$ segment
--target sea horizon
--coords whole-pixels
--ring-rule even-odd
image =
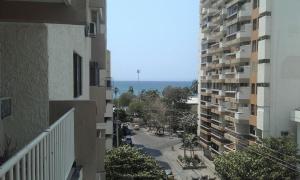
[[[134,94],[138,94],[143,90],[158,90],[161,94],[163,90],[163,89],[168,86],[177,87],[189,87],[192,85],[192,81],[158,81],[154,80],[150,81],[148,80],[144,81],[136,81],[138,80],[130,81],[131,80],[125,81],[121,80],[121,81],[114,80],[112,83],[113,87],[117,87],[119,90],[118,95],[120,95],[125,92],[127,92],[130,86],[132,86],[134,90]]]

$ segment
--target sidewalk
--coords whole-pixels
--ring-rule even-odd
[[[181,144],[176,144],[178,145],[174,146],[174,151],[170,148],[164,150],[163,153],[163,157],[168,161],[170,165],[176,180],[191,180],[192,177],[200,177],[203,175],[207,175],[210,177],[215,177],[218,179],[219,179],[215,174],[214,167],[213,163],[204,157],[203,156],[203,152],[198,150],[194,152],[204,161],[207,168],[198,169],[194,170],[183,170],[181,166],[178,164],[177,159],[178,155],[184,155],[184,150],[180,149]],[[187,151],[187,155],[189,155],[189,151]]]

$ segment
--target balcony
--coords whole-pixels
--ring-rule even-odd
[[[251,19],[252,11],[252,7],[250,2],[248,3],[243,4],[243,5],[240,9],[238,13],[238,17],[239,21],[246,21]]]
[[[240,50],[236,53],[236,59],[250,59],[251,55],[251,45],[242,45],[244,46],[240,46]]]
[[[220,131],[224,131],[224,127],[222,125],[218,125],[211,123],[211,127]]]
[[[220,140],[216,138],[212,137],[211,138],[211,142],[212,142],[217,145],[219,146],[223,146],[223,142]]]
[[[244,24],[246,25],[241,26],[241,30],[237,32],[230,34],[227,36],[226,37],[226,41],[224,45],[224,46],[228,47],[231,46],[236,45],[243,42],[250,41],[251,39],[251,34],[252,26],[249,22],[249,24]]]
[[[104,1],[105,2],[104,0],[90,0],[89,3],[90,8],[98,8],[96,9],[101,8],[105,7]],[[103,13],[103,12],[101,12],[100,14],[102,17]]]
[[[47,129],[44,131],[33,140],[16,154],[3,164],[0,168],[0,180],[30,179],[28,180],[35,179],[37,180],[46,178],[47,179],[55,179],[59,180],[66,179],[71,170],[73,163],[75,160],[74,129],[74,109],[71,109],[60,118]]]
[[[245,79],[249,79],[250,77],[250,66],[243,66],[239,67],[239,70],[236,74],[236,79],[238,80]]]
[[[111,88],[107,88],[106,93],[106,100],[112,100],[113,96],[112,93],[112,89]]]
[[[225,133],[224,136],[224,138],[234,143],[236,141],[236,137],[231,134],[232,133]]]
[[[228,152],[235,152],[236,151],[236,147],[235,143],[230,143],[232,144],[228,144],[224,145],[224,147],[227,151]]]
[[[104,116],[104,117],[108,118],[112,118],[113,116],[113,104],[111,103],[107,103],[106,106],[106,110]]]

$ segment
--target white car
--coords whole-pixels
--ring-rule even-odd
[[[134,125],[134,130],[139,130],[140,129],[139,125]]]

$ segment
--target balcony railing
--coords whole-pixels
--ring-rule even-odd
[[[24,180],[26,179],[31,180],[61,180],[66,179],[72,167],[72,165],[75,159],[74,138],[74,109],[71,109],[52,125],[11,158],[0,167],[0,180]]]

